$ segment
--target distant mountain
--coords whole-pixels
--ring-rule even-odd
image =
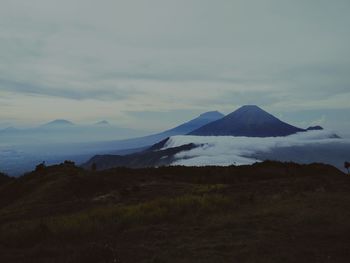
[[[305,130],[293,126],[282,121],[255,105],[248,105],[242,107],[221,119],[217,120],[189,133],[189,135],[208,136],[235,136],[258,137],[271,137],[286,136],[300,132],[305,131]]]
[[[86,144],[82,146],[85,153],[90,150],[87,144],[95,145],[95,142],[121,140],[145,135],[146,132],[127,128],[111,125],[106,121],[99,122],[99,124],[79,124],[63,119],[59,119],[35,127],[16,129],[12,128],[0,130],[0,133],[3,137],[3,142],[12,145],[33,145],[33,149],[38,149],[43,146],[45,147],[59,142],[62,149],[66,149],[68,155],[74,147],[74,153],[78,149],[78,145],[74,146],[72,143],[77,144],[82,143]],[[91,149],[91,153],[99,153],[98,149]],[[54,146],[55,150],[51,152],[56,152],[58,146]],[[62,144],[66,144],[63,148]]]
[[[224,117],[225,116],[221,113],[217,111],[211,111],[202,114],[198,117],[190,121],[171,129],[164,132],[171,136],[174,135],[186,134],[199,128],[207,124],[220,119]]]
[[[188,151],[192,149],[196,148],[196,145],[190,143],[182,146],[170,148],[163,150],[155,150],[154,146],[149,149],[144,151],[126,155],[96,155],[83,165],[83,168],[90,169],[94,163],[98,170],[102,170],[111,168],[116,167],[120,167],[139,168],[161,166],[166,166],[170,164],[174,161],[174,156],[178,153],[184,151]],[[167,139],[165,141],[161,142],[161,144],[165,143]],[[159,145],[156,146],[158,149]]]
[[[324,130],[323,127],[319,126],[311,126],[307,128],[308,131],[317,130]]]
[[[75,125],[75,124],[67,120],[62,119],[59,119],[52,121],[41,126],[43,128],[58,128],[71,127]]]
[[[132,149],[132,151],[127,151],[128,153],[137,152],[142,150],[146,147],[149,147],[154,144],[169,137],[177,135],[184,135],[205,125],[212,122],[222,118],[224,115],[217,111],[211,111],[202,114],[196,118],[191,120],[176,127],[165,131],[160,133],[150,135],[142,137],[135,138],[123,140],[114,141],[110,141],[103,143],[96,143],[90,147],[105,149],[109,148],[111,153],[115,153],[119,154],[121,151],[119,150],[127,150]]]
[[[105,120],[101,120],[103,121],[100,121],[96,123],[95,124],[95,125],[102,126],[108,126],[111,124],[107,121]]]
[[[10,126],[10,127],[5,128],[1,130],[0,131],[2,133],[14,133],[19,131],[20,130],[14,127]]]

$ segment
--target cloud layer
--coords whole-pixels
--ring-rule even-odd
[[[340,139],[335,139],[329,138],[334,134],[327,131],[311,131],[307,132],[303,132],[293,135],[285,137],[256,138],[223,136],[174,136],[170,138],[164,148],[165,149],[193,143],[198,146],[192,150],[179,153],[174,157],[179,159],[172,164],[175,165],[197,166],[214,165],[221,165],[225,166],[234,164],[241,165],[250,164],[261,161],[256,155],[264,156],[264,153],[269,153],[273,152],[277,149],[297,147],[305,147],[305,149],[318,145],[323,145],[327,146],[331,149],[335,145],[345,145],[350,146],[350,140]],[[289,161],[295,158],[291,153]],[[348,147],[347,154],[350,152]],[[319,162],[324,160],[318,159]],[[331,155],[327,158],[331,159]],[[313,161],[318,161],[317,158]],[[346,160],[339,160],[342,162]]]

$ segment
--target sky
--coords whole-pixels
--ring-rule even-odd
[[[227,114],[245,104],[256,104],[285,121],[303,127],[318,124],[345,134],[350,134],[350,10],[350,1],[346,0],[179,0],[24,0],[0,0],[0,127],[34,125],[56,119],[68,119],[82,124],[105,119],[120,126],[152,131],[169,128],[207,111],[217,110]]]

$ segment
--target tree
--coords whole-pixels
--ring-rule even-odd
[[[42,164],[37,165],[35,171],[39,172],[37,171],[43,171],[46,167],[45,161],[41,163]]]
[[[347,169],[348,173],[349,175],[350,173],[349,169],[350,167],[350,163],[349,162],[345,162],[344,165],[345,169]]]
[[[10,181],[12,178],[7,175],[4,173],[0,172],[0,184]]]

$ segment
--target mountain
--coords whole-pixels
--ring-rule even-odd
[[[220,119],[224,117],[225,116],[221,113],[217,111],[211,111],[202,114],[198,117],[174,128],[166,131],[164,133],[171,136],[176,134],[177,135],[186,134],[199,128],[207,124]]]
[[[140,152],[130,154],[126,155],[97,155],[90,159],[87,163],[83,164],[83,168],[90,169],[94,163],[98,170],[103,170],[116,167],[142,168],[148,167],[165,166],[169,165],[174,161],[174,157],[177,153],[191,150],[198,147],[190,142],[189,144],[178,146],[180,147],[174,147],[163,150],[157,150],[159,149],[158,145],[154,146],[147,150]],[[168,140],[166,139],[160,143],[161,144],[165,143]]]
[[[170,136],[186,134],[210,122],[223,117],[223,114],[216,112],[209,112],[203,114],[192,120],[182,124],[172,129],[159,133],[145,136],[146,132],[116,126],[112,124],[108,125],[106,121],[101,120],[99,124],[93,123],[88,125],[74,124],[67,120],[56,120],[37,127],[22,129],[17,131],[9,130],[0,130],[1,140],[0,145],[9,147],[14,151],[8,151],[3,147],[0,151],[0,168],[9,174],[17,176],[32,169],[35,165],[44,160],[51,164],[63,161],[68,159],[81,163],[98,154],[106,154],[125,155],[146,150],[152,145]],[[18,152],[21,152],[19,160]]]
[[[308,131],[317,130],[324,130],[323,127],[319,126],[311,126],[307,128]]]
[[[107,121],[105,120],[101,120],[103,121],[100,121],[96,123],[95,124],[95,125],[102,126],[108,126],[111,124]]]
[[[5,128],[1,130],[0,129],[0,133],[14,133],[19,132],[19,129],[18,129],[14,127],[10,126],[10,127]]]
[[[160,133],[150,135],[146,136],[123,140],[111,141],[106,142],[102,143],[100,142],[90,145],[94,148],[106,149],[105,150],[109,149],[109,152],[115,154],[119,154],[125,150],[134,149],[131,151],[127,151],[128,153],[137,152],[142,150],[146,147],[150,147],[152,145],[169,137],[179,135],[184,135],[205,125],[212,122],[222,118],[224,115],[217,111],[211,111],[202,114],[196,118],[189,121],[173,128]]]
[[[208,136],[234,136],[257,137],[270,137],[287,136],[299,132],[306,131],[303,129],[297,128],[282,121],[255,105],[246,105],[231,113],[223,118],[206,125],[189,133],[189,135]]]
[[[170,136],[179,135],[183,135],[191,132],[199,128],[212,122],[220,119],[224,117],[225,116],[221,113],[217,111],[211,111],[202,114],[196,118],[189,121],[174,128],[165,131],[161,133],[155,135],[161,135],[165,138]]]
[[[63,128],[75,126],[73,125],[75,124],[67,120],[62,119],[58,119],[53,121],[52,121],[41,126],[43,128]]]

